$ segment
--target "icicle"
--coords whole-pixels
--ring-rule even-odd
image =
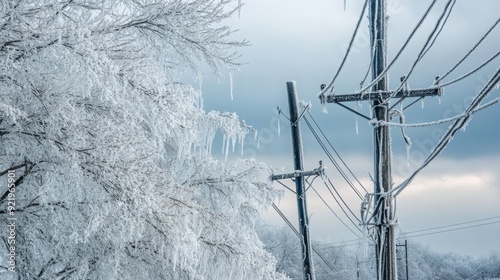
[[[199,91],[198,104],[199,102],[198,107],[202,110],[203,110],[203,106],[202,89],[202,85],[203,79],[201,75],[199,78]]]
[[[411,142],[408,143],[407,141],[406,146],[406,151],[407,165],[410,166],[410,156],[411,146]],[[405,141],[406,143],[406,140]]]
[[[441,104],[441,94],[440,96],[439,94],[438,99],[439,104]]]
[[[359,134],[358,123],[358,116],[359,115],[355,114],[355,124],[356,134]]]
[[[327,105],[325,101],[323,100],[322,99],[321,106],[322,112],[326,114],[328,113],[327,109]]]
[[[226,140],[226,136],[227,135],[223,134],[222,149],[222,154],[224,154],[224,152],[226,149],[225,148]]]
[[[244,146],[244,142],[246,134],[247,133],[241,133],[240,136],[240,140],[239,138],[241,149],[241,153],[240,151],[241,156],[243,156]]]
[[[224,137],[226,138],[225,149],[225,160],[227,163],[227,159],[229,151],[229,147],[231,139],[231,137]]]
[[[280,135],[280,116],[281,112],[278,107],[278,116],[277,131],[279,137]]]
[[[346,10],[346,4],[347,0],[344,0],[343,7],[345,13]]]
[[[421,108],[423,109],[425,104],[424,99],[423,97],[421,100]]]
[[[466,131],[468,125],[472,118],[472,114],[465,122],[462,126],[461,130],[464,132]]]
[[[229,72],[230,86],[230,92],[231,100],[233,100],[233,77],[232,72]]]

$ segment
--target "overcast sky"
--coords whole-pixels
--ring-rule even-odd
[[[241,49],[242,62],[249,63],[233,74],[234,99],[231,100],[228,72],[220,82],[215,78],[205,78],[202,85],[206,110],[234,111],[249,124],[258,129],[261,136],[260,147],[249,137],[245,142],[244,157],[253,157],[289,172],[293,168],[290,132],[286,118],[281,117],[281,136],[277,132],[277,105],[287,114],[286,81],[297,81],[299,99],[313,103],[311,112],[335,147],[369,191],[374,191],[368,174],[373,174],[373,152],[372,127],[363,119],[358,119],[358,133],[355,115],[340,107],[329,103],[327,114],[322,113],[317,95],[321,83],[329,83],[339,65],[351,36],[364,0],[348,0],[345,11],[343,0],[252,0],[245,3],[240,16],[225,22],[240,30],[233,36],[250,40],[251,46]],[[466,130],[458,133],[453,141],[439,157],[397,198],[397,212],[401,231],[408,232],[492,217],[500,216],[500,178],[498,171],[500,164],[500,123],[500,104],[475,115]],[[435,76],[442,75],[472,47],[498,18],[500,2],[493,0],[457,1],[448,23],[432,48],[418,65],[409,81],[410,88],[425,88],[432,84]],[[441,119],[461,113],[500,63],[499,58],[463,82],[445,88],[445,95],[441,98],[429,97],[405,111],[406,123],[416,123]],[[500,250],[500,223],[414,238],[438,251],[452,251],[475,255],[487,254],[492,249]],[[406,129],[413,143],[409,159],[399,129],[392,128],[393,146],[393,179],[397,185],[417,167],[447,128],[448,124],[434,127]],[[388,60],[392,59],[432,1],[388,0]],[[366,15],[348,61],[335,84],[336,94],[354,93],[368,67],[370,53],[367,17]],[[334,217],[311,189],[307,194],[312,236],[316,239],[331,242],[355,239],[353,235]],[[360,201],[334,169],[306,126],[302,123],[306,169],[316,168],[318,160],[324,160],[330,178],[354,211],[359,212]],[[389,73],[390,89],[398,86],[399,77],[408,72],[444,7],[446,0],[437,3],[428,18],[411,43]],[[444,81],[455,78],[474,68],[500,50],[500,27],[497,27],[470,58]],[[297,223],[294,194],[286,193],[285,197],[277,203],[293,223]],[[341,218],[347,221],[319,179],[314,185]],[[284,224],[272,209],[264,217],[266,221],[280,226]],[[348,104],[369,116],[369,103]],[[498,97],[500,90],[495,90],[489,99]],[[492,219],[483,222],[498,222],[500,219]],[[217,151],[217,141],[213,150]]]

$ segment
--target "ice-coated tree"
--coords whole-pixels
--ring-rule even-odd
[[[201,93],[178,80],[183,71],[194,71],[199,74],[202,64],[208,64],[214,71],[236,66],[234,48],[246,44],[230,40],[231,29],[221,22],[233,14],[239,4],[229,0],[10,0],[0,2],[0,214],[1,220],[0,279],[39,279],[284,279],[283,275],[275,272],[275,261],[263,248],[253,228],[261,210],[269,205],[276,194],[267,179],[270,173],[266,165],[250,160],[241,160],[232,165],[216,161],[210,154],[211,141],[218,130],[233,145],[251,130],[234,113],[204,112],[201,106]],[[8,244],[9,229],[5,226],[11,217],[15,217],[15,244]],[[6,254],[13,248],[15,252],[15,273],[10,272]],[[9,192],[15,188],[15,211],[8,210]],[[15,172],[15,187],[6,189],[10,170]]]

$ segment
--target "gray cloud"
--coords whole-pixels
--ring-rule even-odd
[[[296,79],[300,99],[311,102],[313,107],[311,112],[335,146],[355,167],[361,178],[369,184],[368,172],[372,170],[372,128],[364,119],[358,118],[358,133],[356,133],[354,115],[339,106],[328,105],[328,114],[322,114],[317,95],[320,83],[328,83],[339,65],[357,19],[363,1],[348,1],[346,12],[342,10],[342,1],[274,1],[252,0],[242,10],[240,19],[236,18],[228,23],[241,30],[235,36],[249,39],[253,45],[241,50],[243,61],[250,63],[234,74],[234,101],[229,98],[229,80],[204,79],[203,85],[206,110],[234,111],[261,132],[260,150],[250,136],[245,143],[244,156],[250,156],[291,171],[291,153],[290,132],[285,118],[281,117],[281,137],[277,132],[276,105],[288,113],[285,82]],[[497,170],[500,163],[500,139],[499,110],[498,105],[475,115],[466,130],[459,133],[443,153],[402,195],[399,203],[401,224],[406,229],[411,230],[491,216],[490,213],[499,212],[499,180]],[[435,76],[443,74],[468,51],[497,18],[500,2],[489,0],[479,4],[472,1],[458,1],[448,24],[435,44],[415,70],[409,82],[411,88],[427,87],[433,83]],[[424,109],[419,102],[405,112],[407,123],[427,122],[453,116],[462,112],[499,64],[500,59],[496,59],[492,64],[463,82],[446,88],[443,98],[426,98]],[[444,125],[425,128],[406,129],[413,142],[408,165],[406,151],[399,129],[392,128],[394,157],[393,170],[395,180],[401,180],[423,160],[449,125]],[[425,10],[429,1],[393,0],[389,25],[389,60],[393,57]],[[368,66],[369,50],[366,19],[349,60],[335,85],[337,93],[351,93],[356,90]],[[457,233],[453,239],[437,236],[421,239],[441,250],[453,250],[478,254],[486,251],[493,241],[492,232],[499,233],[500,227],[484,228],[482,243],[464,243],[474,231]],[[444,5],[440,2],[408,48],[389,73],[391,89],[397,87],[400,76],[407,73]],[[317,225],[312,225],[314,234],[326,240],[338,241],[352,238],[339,227],[325,209],[312,207],[313,221],[319,221]],[[499,50],[500,27],[482,44],[485,44],[446,80],[453,79],[471,70]],[[303,122],[302,126],[307,165],[315,169],[318,159],[327,160]],[[287,197],[282,203],[293,219],[293,197]],[[364,102],[359,109],[356,104],[349,104],[369,116],[369,104]],[[311,205],[319,205],[318,200],[311,195]],[[423,202],[428,206],[423,209],[418,208]],[[215,141],[214,152],[220,143]],[[492,95],[498,98],[498,90]]]

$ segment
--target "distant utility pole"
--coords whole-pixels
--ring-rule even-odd
[[[397,91],[388,91],[387,77],[385,74],[379,81],[374,84],[371,92],[346,95],[337,95],[321,96],[322,102],[335,103],[354,101],[371,100],[373,116],[376,121],[374,127],[374,193],[375,241],[377,276],[377,280],[397,280],[396,262],[394,197],[388,193],[391,189],[392,184],[391,171],[391,158],[390,131],[388,126],[378,124],[390,121],[388,98],[420,97],[443,94],[441,88],[436,88],[413,90],[401,89]],[[371,67],[372,79],[377,79],[385,70],[387,61],[386,54],[387,49],[386,40],[386,0],[370,0],[369,11],[369,21],[373,63]]]
[[[405,280],[409,280],[409,276],[408,261],[408,241],[409,240],[405,239],[405,243],[403,244],[397,244],[396,247],[405,247],[405,253],[404,251],[405,259],[405,273],[406,277]]]

